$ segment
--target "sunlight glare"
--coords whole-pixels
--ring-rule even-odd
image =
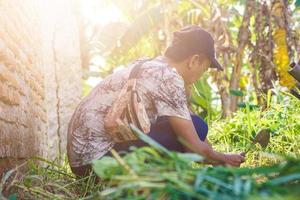
[[[94,24],[105,25],[109,23],[114,22],[120,21],[122,17],[122,15],[118,8],[108,1],[103,1],[105,0],[100,1],[90,0],[85,0],[83,4],[82,3],[82,8],[83,16],[88,20]]]

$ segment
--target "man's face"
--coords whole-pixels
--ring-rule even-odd
[[[211,64],[211,61],[207,58],[209,57],[203,56],[195,55],[191,57],[188,64],[188,70],[187,72],[188,76],[188,80],[186,80],[187,85],[188,84],[192,84],[196,82],[203,74],[205,72],[206,72]]]

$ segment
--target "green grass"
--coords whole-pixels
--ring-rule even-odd
[[[28,169],[25,173],[18,168],[11,170],[7,174],[11,175],[5,180],[6,184],[5,187],[0,188],[0,200],[1,198],[1,194],[10,194],[12,200],[15,194],[16,197],[17,195],[17,199],[80,199],[89,194],[97,191],[101,189],[101,184],[95,184],[96,177],[95,174],[91,174],[91,175],[81,179],[76,179],[74,175],[71,172],[67,162],[61,165],[56,161],[51,162],[40,158],[33,158],[26,163]]]
[[[274,96],[273,100],[263,112],[257,109],[252,110],[246,109],[238,111],[233,118],[213,122],[211,126],[212,128],[209,133],[209,140],[213,143],[215,148],[221,151],[228,152],[241,152],[245,151],[256,134],[263,129],[269,129],[271,132],[271,137],[270,142],[267,148],[263,150],[258,144],[248,155],[246,165],[254,166],[276,162],[276,156],[270,159],[270,155],[265,159],[266,152],[281,154],[296,157],[300,157],[300,131],[300,101],[295,98],[281,95],[282,96]]]
[[[300,184],[300,101],[288,96],[275,96],[269,103],[268,108],[263,111],[246,109],[238,111],[233,118],[219,120],[212,123],[209,137],[216,149],[228,152],[241,152],[246,150],[251,140],[259,130],[267,128],[271,130],[271,140],[269,145],[265,150],[258,146],[247,154],[247,162],[240,168],[206,166],[198,163],[203,157],[193,154],[182,154],[169,151],[138,131],[139,136],[151,145],[151,147],[137,148],[130,152],[119,154],[113,151],[114,157],[107,157],[94,161],[94,173],[83,179],[76,179],[72,174],[66,161],[61,165],[41,159],[33,159],[28,162],[28,170],[24,173],[19,172],[19,168],[9,171],[0,184],[0,200],[3,194],[10,195],[9,199],[148,199],[251,199],[298,199]],[[101,183],[96,183],[97,174],[101,177]]]

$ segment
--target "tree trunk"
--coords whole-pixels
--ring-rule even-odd
[[[224,84],[225,81],[228,82],[228,79],[226,75],[226,71],[225,73],[219,73],[219,75],[217,79],[217,84],[219,89],[219,93],[221,97],[222,109],[222,117],[225,118],[229,117],[231,116],[230,107],[230,99],[228,91],[228,87]],[[224,52],[223,54],[224,66],[228,66],[229,64],[229,56],[227,52]]]
[[[259,7],[259,11],[258,15],[260,19],[261,20],[255,22],[260,27],[257,27],[256,31],[259,36],[260,36],[257,40],[256,51],[258,55],[258,59],[260,63],[260,74],[261,90],[263,94],[267,94],[269,90],[274,87],[273,86],[272,81],[276,80],[275,66],[273,62],[273,56],[272,52],[273,48],[272,31],[271,20],[270,11],[266,3],[258,3]],[[264,100],[263,104],[267,103]],[[266,34],[265,35],[262,33],[266,32]]]
[[[239,83],[241,74],[241,70],[244,53],[244,50],[249,40],[249,32],[250,18],[252,14],[254,2],[256,2],[255,1],[247,1],[243,18],[241,26],[239,30],[238,37],[238,47],[235,62],[231,76],[230,83],[230,89],[237,90],[239,89]],[[230,108],[231,112],[232,112],[236,111],[238,98],[237,96],[231,96],[230,99]]]
[[[291,56],[292,54],[290,45],[288,45],[291,40],[290,35],[291,35],[286,14],[288,11],[287,6],[288,2],[285,0],[273,0],[272,3],[272,14],[273,18],[275,21],[273,34],[274,46],[275,46],[273,52],[274,58],[274,62],[276,65],[277,70],[279,78],[279,83],[283,86],[285,86],[291,89],[295,86],[296,82],[291,75],[288,74],[289,65]]]

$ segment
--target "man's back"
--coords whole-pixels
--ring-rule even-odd
[[[135,63],[133,63],[127,67],[107,77],[103,80],[84,98],[75,111],[69,124],[68,135],[68,155],[71,166],[79,166],[88,164],[94,159],[100,158],[104,155],[114,146],[114,142],[104,128],[104,118],[113,103],[117,98],[123,86],[124,86]],[[186,104],[186,100],[184,88],[184,82],[179,74],[164,62],[163,57],[158,57],[146,62],[142,65],[141,70],[138,76],[137,87],[139,93],[142,99],[151,122],[154,122],[158,116],[167,115],[181,117],[187,119],[191,119]]]

